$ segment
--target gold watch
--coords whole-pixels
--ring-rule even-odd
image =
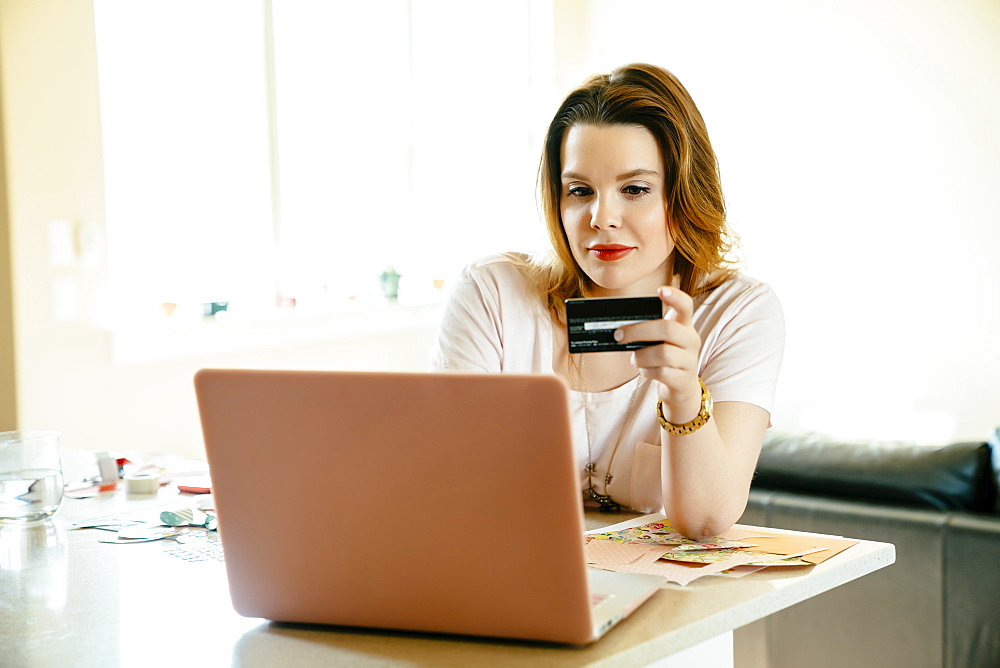
[[[713,403],[712,396],[699,376],[698,380],[701,390],[701,404],[698,414],[689,422],[679,425],[675,425],[666,420],[663,413],[662,400],[658,398],[657,405],[657,416],[661,426],[666,432],[672,435],[685,435],[695,432],[709,421],[712,415]]]

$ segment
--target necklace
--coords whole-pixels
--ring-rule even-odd
[[[586,398],[587,390],[584,358],[582,354],[578,356],[581,381],[584,395],[584,412],[587,441],[588,462],[585,468],[589,482],[589,487],[585,492],[592,499],[598,503],[600,512],[616,512],[621,509],[620,505],[612,500],[608,494],[607,489],[613,478],[610,470],[628,424],[633,405],[644,378],[640,375],[631,395],[625,415],[608,464],[608,471],[604,478],[604,494],[599,494],[594,487],[594,475],[596,471],[596,463],[593,459],[592,452],[589,403]]]

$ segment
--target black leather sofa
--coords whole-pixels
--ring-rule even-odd
[[[905,666],[959,668],[1000,667],[1000,501],[997,490],[1000,473],[1000,429],[987,441],[933,447],[880,442],[845,442],[814,434],[790,434],[772,430],[766,438],[742,523],[894,543],[897,563],[739,630],[736,634],[736,665],[744,668]]]

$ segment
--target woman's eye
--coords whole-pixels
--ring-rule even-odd
[[[623,188],[623,192],[628,195],[633,196],[641,196],[649,193],[650,189],[649,187],[634,185],[630,185]]]
[[[590,188],[583,186],[572,186],[568,188],[568,195],[571,196],[584,197],[592,194],[592,190]]]

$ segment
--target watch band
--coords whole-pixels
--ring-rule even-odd
[[[698,380],[702,391],[701,400],[701,405],[698,414],[690,421],[680,425],[676,425],[666,420],[663,413],[662,399],[658,399],[657,404],[657,417],[662,428],[668,433],[672,435],[684,435],[692,433],[698,430],[708,422],[712,415],[712,397],[704,383],[699,376]]]

